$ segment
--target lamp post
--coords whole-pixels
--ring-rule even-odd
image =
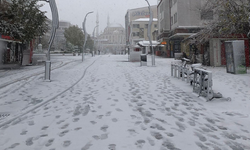
[[[82,24],[84,32],[85,37],[84,42],[82,56],[82,62],[84,58],[83,52],[84,53],[86,43],[87,39],[87,33],[85,25],[86,23],[86,18],[88,14],[93,13],[93,10],[92,12],[88,12],[85,16],[83,24]]]
[[[100,25],[98,25],[94,27],[92,35],[94,38],[94,35],[95,29]]]
[[[95,30],[99,25],[95,26],[92,34],[93,36],[94,44],[93,49],[95,46],[95,42],[96,42],[94,34]],[[93,55],[94,57],[95,54],[95,50]],[[93,52],[92,51],[92,53],[93,53]]]
[[[148,9],[149,9],[150,16],[149,20],[148,29],[147,35],[150,43],[150,47],[152,54],[152,66],[155,66],[155,57],[154,50],[152,46],[151,33],[152,35],[151,30],[151,29],[153,17],[150,5],[148,1],[149,0],[145,0],[148,4],[149,5]]]
[[[59,19],[58,12],[55,0],[40,0],[43,1],[48,2],[50,5],[51,10],[52,14],[52,23],[51,36],[49,42],[48,41],[49,45],[47,55],[47,59],[45,63],[45,81],[51,81],[50,79],[51,71],[51,67],[50,54],[50,50],[54,40],[56,32],[56,30],[59,26]]]

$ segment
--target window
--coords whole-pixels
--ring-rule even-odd
[[[173,15],[171,18],[171,25],[173,25]]]
[[[174,16],[174,23],[178,22],[177,21],[177,13],[175,13]]]
[[[133,28],[139,28],[139,24],[133,24]]]
[[[145,28],[148,28],[148,24],[145,24]]]
[[[157,28],[157,24],[154,24],[154,28]]]
[[[139,36],[139,32],[133,32],[133,36]]]
[[[213,20],[213,11],[212,10],[210,11],[202,11],[201,14],[201,20]]]

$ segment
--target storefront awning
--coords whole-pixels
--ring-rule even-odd
[[[139,46],[146,47],[150,46],[150,42],[148,41],[141,41],[137,43]],[[152,46],[155,47],[159,45],[161,43],[157,41],[152,41]]]

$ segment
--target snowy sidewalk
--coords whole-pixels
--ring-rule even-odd
[[[134,150],[138,149],[147,150],[165,150],[169,149],[174,150],[207,150],[211,149],[220,150],[246,150],[250,149],[250,132],[249,127],[250,101],[249,74],[236,76],[231,74],[223,73],[222,68],[210,68],[213,72],[214,89],[222,93],[224,97],[232,97],[232,102],[222,101],[218,101],[206,102],[192,93],[192,87],[188,84],[170,76],[170,66],[172,59],[156,58],[156,67],[151,67],[148,61],[148,67],[139,67],[140,63],[135,63],[127,62],[127,56],[111,56],[95,57],[82,67],[78,65],[67,66],[71,73],[68,73],[65,68],[54,73],[53,77],[58,76],[58,79],[50,83],[54,86],[48,88],[54,91],[61,91],[63,82],[63,89],[68,84],[77,82],[69,77],[73,74],[79,79],[84,70],[87,69],[84,78],[74,86],[50,102],[4,126],[0,130],[0,149],[7,150],[102,150]],[[37,93],[40,85],[46,86],[41,80],[34,82],[38,89],[34,89]],[[42,92],[49,92],[47,90],[40,91],[38,99],[45,99]],[[32,90],[27,91],[32,97]],[[62,71],[66,74],[61,77]],[[227,89],[231,93],[226,93]],[[67,80],[71,82],[64,82]]]

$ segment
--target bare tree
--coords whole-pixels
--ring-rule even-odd
[[[226,36],[230,35],[230,36],[242,34],[247,34],[249,30],[249,25],[248,21],[249,15],[249,0],[206,0],[201,9],[201,17],[208,18],[209,19],[203,22],[205,26],[204,25],[204,29],[199,32],[196,36],[196,40],[199,44],[200,43],[206,42],[209,38],[216,36],[217,37],[222,36]],[[208,16],[212,16],[212,18],[209,18],[210,17]]]

